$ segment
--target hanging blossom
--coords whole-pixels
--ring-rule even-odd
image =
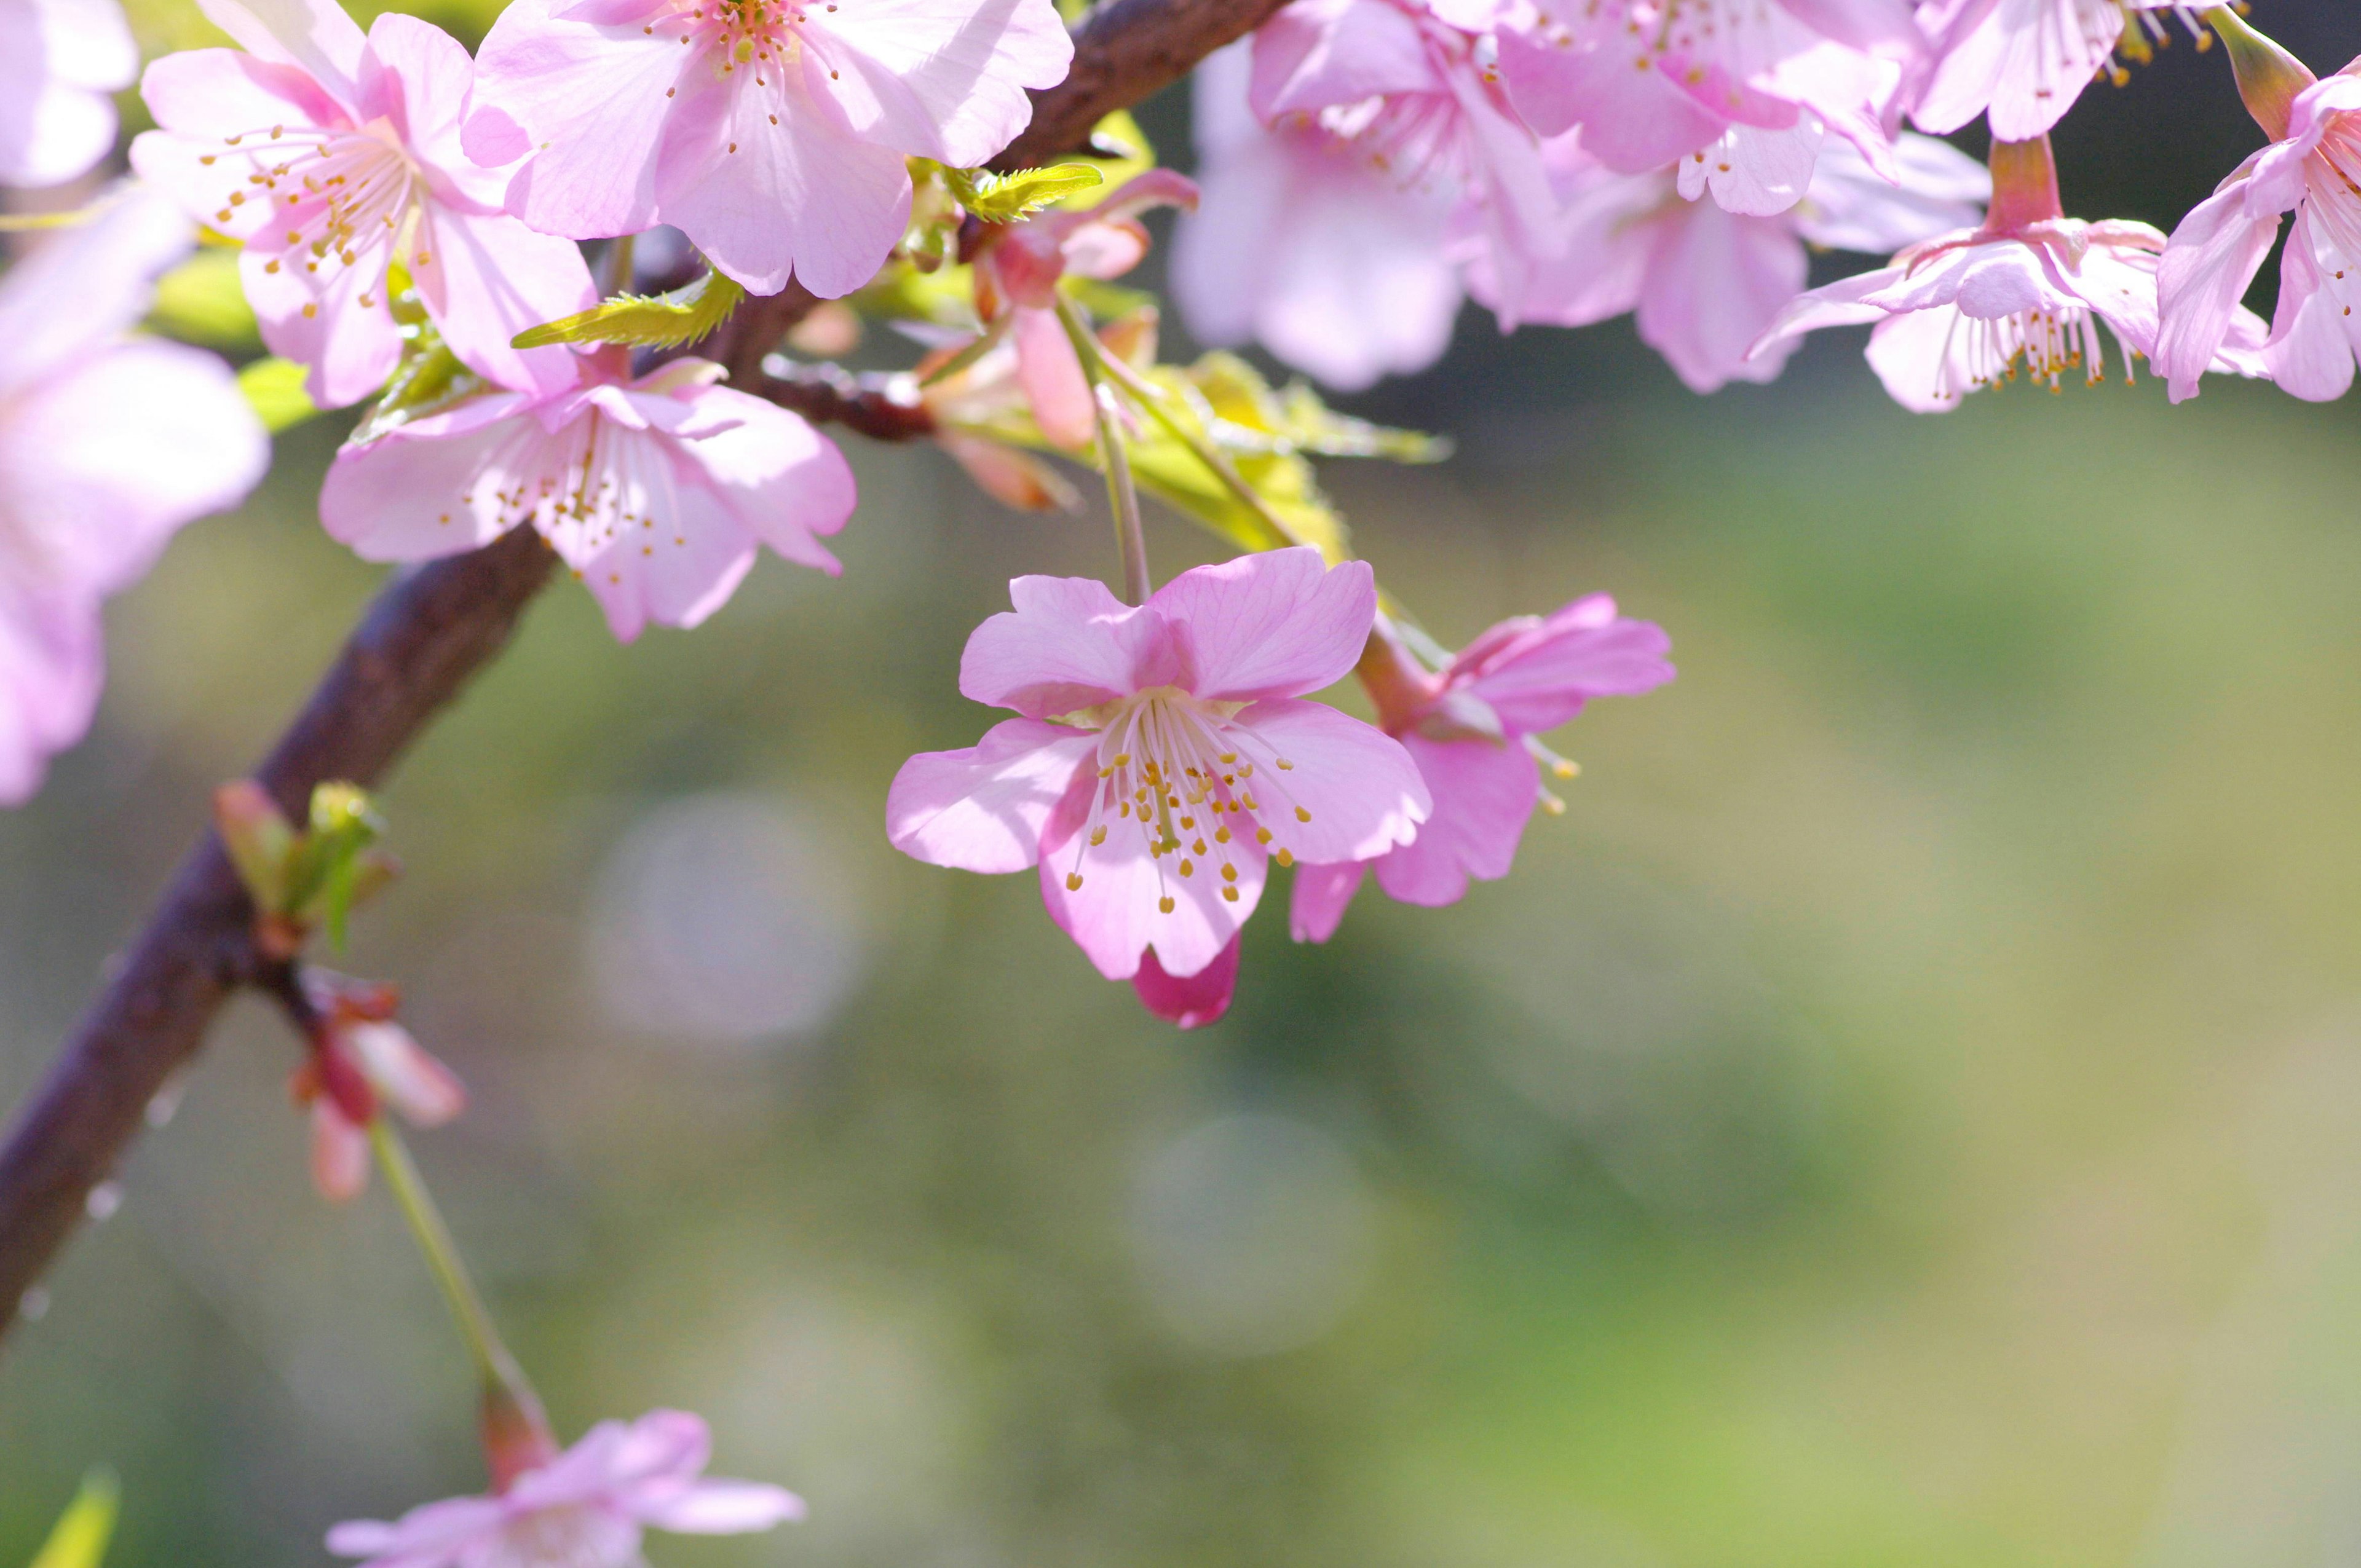
[[[589,307],[598,296],[576,246],[532,230],[500,210],[504,178],[473,164],[458,148],[459,121],[473,82],[473,65],[461,45],[432,25],[395,12],[379,16],[366,38],[334,0],[281,0],[259,14],[233,0],[200,0],[205,15],[244,48],[170,54],[148,67],[141,91],[160,128],[134,141],[133,166],[203,223],[244,243],[240,275],[269,348],[312,367],[307,389],[322,405],[349,404],[374,392],[395,368],[403,339],[390,302],[390,270],[400,265],[451,349],[477,372],[505,385],[558,387],[571,379],[568,349],[515,350],[510,339],[528,327]]]
[[[1926,45],[1906,0],[1499,0],[1494,6],[1500,67],[1511,100],[1528,123],[1545,137],[1582,126],[1592,155],[1620,173],[1643,173],[1712,146],[1738,128],[1790,145],[1784,156],[1804,159],[1804,178],[1825,129],[1836,129],[1890,177],[1888,106]]]
[[[193,248],[192,226],[167,202],[135,188],[103,201],[100,217],[53,237],[0,280],[0,806],[22,803],[39,786],[49,756],[77,741],[90,726],[104,675],[100,601],[142,577],[178,529],[196,518],[236,504],[263,476],[269,443],[226,367],[215,356],[182,345],[124,335],[148,311],[154,278]]]
[[[1920,7],[1919,21],[1934,45],[1929,66],[1913,90],[1912,119],[1926,131],[1947,135],[1985,114],[1993,137],[2026,142],[2053,129],[2094,79],[2111,72],[2118,46],[2145,54],[2148,41],[2162,36],[2158,12],[2177,11],[2202,48],[2209,41],[2187,5],[2177,0],[1931,0]]]
[[[508,207],[537,228],[581,239],[636,233],[664,223],[679,228],[715,266],[756,293],[776,293],[793,276],[816,295],[838,298],[869,280],[904,234],[913,197],[906,154],[965,168],[985,163],[1029,123],[1029,89],[1063,80],[1073,47],[1052,0],[515,0],[496,21],[480,53],[481,88],[466,134],[468,151],[491,166],[531,156],[508,186]]]
[[[1662,354],[1689,389],[1707,394],[1733,380],[1766,383],[1778,378],[1795,345],[1786,340],[1750,357],[1757,341],[1806,285],[1810,247],[1884,254],[1978,222],[1992,182],[1982,165],[1933,138],[1903,135],[1893,150],[1902,183],[1888,183],[1848,143],[1833,142],[1818,156],[1806,195],[1773,216],[1743,215],[1706,196],[1697,155],[1649,175],[1620,175],[1587,157],[1579,132],[1552,140],[1548,149],[1567,225],[1565,249],[1533,273],[1516,313],[1532,322],[1574,328],[1634,311],[1640,338]],[[1470,292],[1489,306],[1499,296],[1480,255],[1469,266]]]
[[[1318,127],[1405,190],[1447,194],[1462,225],[1513,298],[1527,273],[1556,243],[1554,203],[1539,141],[1509,104],[1483,35],[1456,25],[1421,0],[1294,0],[1255,33],[1249,93],[1251,112],[1264,124]]]
[[[413,561],[472,551],[522,523],[535,528],[598,600],[618,640],[632,641],[648,622],[693,628],[726,602],[765,544],[784,558],[837,576],[841,567],[818,539],[839,532],[855,506],[855,483],[840,449],[791,411],[719,385],[721,366],[682,357],[631,379],[625,350],[613,346],[571,359],[579,379],[561,391],[489,393],[345,445],[329,469],[320,505],[327,531],[368,560]]]
[[[1376,615],[1374,576],[1364,562],[1327,568],[1316,550],[1300,546],[1183,572],[1137,608],[1123,605],[1096,580],[1022,576],[1010,584],[1014,611],[991,617],[971,637],[961,662],[961,691],[972,700],[1017,711],[970,749],[913,756],[897,773],[887,800],[887,834],[897,849],[929,863],[994,874],[1037,867],[1049,914],[1108,980],[1129,980],[1151,1011],[1189,1026],[1220,1017],[1235,981],[1238,934],[1263,892],[1268,859],[1349,863],[1410,842],[1431,807],[1428,790],[1400,742],[1304,695],[1340,680],[1359,659]]]
[[[2221,24],[2248,107],[2274,141],[2235,171],[2213,196],[2185,215],[2166,250],[2161,273],[2163,333],[2154,358],[2176,401],[2196,394],[2200,374],[2239,337],[2244,313],[2237,303],[2267,258],[2286,212],[2296,214],[2281,259],[2279,303],[2263,357],[2268,371],[2286,391],[2313,401],[2340,398],[2353,384],[2361,331],[2353,311],[2361,302],[2361,60],[2336,75],[2319,81],[2295,58],[2231,17]]]
[[[311,1112],[311,1173],[316,1189],[331,1201],[346,1201],[366,1189],[372,1156],[368,1127],[383,1107],[392,1109],[413,1125],[431,1128],[447,1124],[465,1110],[467,1096],[458,1080],[394,1020],[399,998],[392,988],[306,970],[302,981],[313,1020],[310,1057],[290,1080],[291,1099]]]
[[[1438,182],[1404,182],[1356,141],[1324,129],[1312,115],[1292,113],[1267,128],[1248,107],[1252,43],[1242,39],[1208,57],[1194,75],[1192,104],[1202,200],[1176,230],[1171,290],[1193,336],[1210,347],[1234,347],[1257,341],[1279,358],[1342,390],[1361,390],[1386,375],[1412,373],[1433,364],[1447,347],[1462,297],[1461,284],[1444,247],[1455,196]]]
[[[1128,273],[1146,256],[1150,239],[1137,214],[1162,204],[1193,209],[1199,200],[1196,184],[1174,171],[1158,169],[1135,176],[1089,209],[1047,211],[994,231],[973,267],[977,313],[986,323],[1003,323],[1016,353],[1017,377],[1040,433],[1055,446],[1076,452],[1091,444],[1095,428],[1093,394],[1078,355],[1055,309],[1060,281],[1069,275],[1104,281]]]
[[[8,0],[0,5],[0,186],[49,187],[81,177],[105,157],[115,144],[117,124],[112,93],[132,82],[139,69],[137,47],[116,0]]]
[[[1986,223],[1905,249],[1887,267],[1801,295],[1780,314],[1752,351],[1759,356],[1821,327],[1874,323],[1866,357],[1894,400],[1918,412],[1947,411],[1971,392],[2022,377],[2057,390],[2070,371],[2095,384],[2104,378],[2105,349],[2098,324],[2104,321],[2121,349],[2125,376],[2134,378],[2134,356],[2154,356],[2158,339],[2157,270],[2166,236],[2148,225],[2126,222],[2087,223],[2063,218],[2047,137],[2033,142],[1993,144],[1994,198]],[[2209,368],[2258,375],[2263,323],[2243,310]]]
[[[706,1422],[686,1411],[655,1410],[629,1424],[612,1420],[597,1425],[571,1448],[518,1474],[494,1495],[448,1498],[414,1508],[395,1521],[357,1520],[335,1525],[326,1535],[327,1548],[342,1556],[367,1559],[364,1568],[630,1568],[643,1562],[640,1546],[646,1528],[697,1534],[737,1534],[764,1530],[805,1516],[803,1500],[779,1487],[760,1483],[704,1478],[711,1444]]]
[[[1296,940],[1324,941],[1333,934],[1368,870],[1389,896],[1416,905],[1441,906],[1461,899],[1471,879],[1497,880],[1509,872],[1524,828],[1537,805],[1559,813],[1565,806],[1540,780],[1543,764],[1561,777],[1574,777],[1576,767],[1541,742],[1538,735],[1571,721],[1593,697],[1642,694],[1674,679],[1667,635],[1656,624],[1621,617],[1612,598],[1597,594],[1566,605],[1546,618],[1524,616],[1495,624],[1437,673],[1429,674],[1387,630],[1371,639],[1359,668],[1385,729],[1408,749],[1432,795],[1433,811],[1412,841],[1361,863],[1304,864],[1296,870],[1290,923]]]

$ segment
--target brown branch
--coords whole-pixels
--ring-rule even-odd
[[[198,1050],[212,1019],[235,988],[272,982],[274,970],[252,945],[252,910],[215,835],[209,832],[180,867],[146,926],[0,1146],[0,1334],[85,1212],[90,1192],[116,1168],[155,1094]],[[526,605],[550,576],[555,557],[532,530],[521,530],[476,554],[431,564],[398,578],[382,592],[257,777],[291,816],[304,813],[314,784],[339,779],[371,784],[508,640]],[[1004,168],[1033,163],[1082,147],[1095,121],[1180,79],[1207,53],[1249,30],[1275,10],[1279,0],[1104,0],[1079,26],[1073,74],[1060,86],[1036,93],[1033,125],[999,161]],[[762,363],[814,302],[793,284],[784,294],[748,302],[706,352],[730,368],[734,381],[827,418],[902,440],[918,433],[908,408],[856,381],[764,375]]]
[[[1188,74],[1206,55],[1257,28],[1279,8],[1284,0],[1100,0],[1075,27],[1076,52],[1068,77],[1056,87],[1032,93],[1035,112],[1028,127],[992,162],[999,170],[1038,166],[1083,147],[1096,123],[1107,114],[1138,104]]]
[[[901,442],[930,436],[937,429],[930,411],[916,398],[909,377],[873,374],[856,375],[832,364],[805,364],[789,361],[778,366],[778,373],[759,369],[752,378],[733,378],[733,383],[814,422],[839,424],[878,441]]]

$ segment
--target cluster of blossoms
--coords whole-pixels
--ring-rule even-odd
[[[699,623],[724,606],[763,550],[829,575],[857,495],[845,456],[779,389],[814,386],[938,443],[993,494],[1021,507],[1072,504],[1055,455],[1105,474],[1124,584],[1026,576],[967,641],[959,690],[1012,714],[971,747],[910,757],[884,794],[887,838],[917,859],[987,874],[1035,871],[1049,918],[1155,1015],[1191,1028],[1222,1017],[1238,982],[1242,928],[1281,868],[1298,941],[1328,940],[1366,880],[1402,903],[1440,906],[1509,872],[1529,820],[1576,770],[1543,740],[1596,697],[1642,694],[1673,678],[1666,633],[1599,594],[1493,626],[1453,654],[1389,602],[1323,509],[1304,454],[1407,454],[1413,442],[1329,413],[1305,387],[1276,394],[1233,356],[1159,365],[1155,312],[1114,287],[1148,252],[1147,212],[1179,208],[1173,289],[1194,334],[1217,347],[1249,344],[1345,390],[1431,364],[1471,299],[1509,328],[1635,317],[1639,334],[1697,391],[1775,378],[1805,333],[1867,324],[1869,364],[1898,403],[1929,412],[2018,377],[2050,387],[2148,358],[2180,400],[2210,372],[2268,378],[2304,399],[2341,396],[2361,358],[2361,63],[2323,81],[2226,9],[2127,0],[1292,0],[1195,74],[1196,180],[1110,140],[1105,162],[987,175],[1074,58],[1053,0],[512,0],[475,55],[428,22],[388,13],[365,31],[333,0],[197,0],[233,44],[153,60],[131,170],[0,277],[0,805],[20,802],[90,723],[101,685],[101,603],[141,576],[183,523],[238,503],[268,467],[266,431],[225,362],[140,331],[159,280],[204,243],[229,248],[258,335],[321,410],[367,403],[319,498],[327,533],[374,562],[456,556],[526,528],[593,593],[617,639]],[[434,1223],[418,1225],[485,1374],[492,1493],[335,1530],[330,1546],[389,1568],[635,1562],[642,1529],[755,1530],[800,1516],[799,1500],[767,1485],[706,1481],[703,1423],[664,1410],[560,1450]],[[302,948],[357,895],[375,821],[355,792],[324,791],[300,831],[258,786],[230,786],[218,821],[256,910],[255,946],[308,1046],[294,1081],[324,1193],[354,1197],[376,1159],[414,1219],[426,1201],[383,1112],[434,1127],[465,1109],[460,1083],[401,1027],[392,991],[305,966]],[[2066,216],[2047,135],[2086,87],[2178,28],[2224,51],[2270,140],[2176,232]],[[114,0],[0,0],[0,184],[54,185],[85,177],[115,144],[112,101],[137,63]],[[906,327],[933,352],[879,389],[753,348],[757,385],[681,350],[752,295],[789,291]],[[1139,490],[1164,495],[1248,552],[1154,585],[1138,514]],[[694,282],[640,299],[632,243],[654,234],[704,264]],[[2274,321],[2240,304],[2291,211]],[[1814,248],[1891,259],[1807,291]],[[1982,164],[1940,139],[1982,115],[1993,140]],[[1316,698],[1354,676],[1375,722]]]

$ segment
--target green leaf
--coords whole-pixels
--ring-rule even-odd
[[[238,388],[267,430],[276,433],[302,422],[321,412],[305,389],[306,370],[303,366],[282,358],[268,357],[247,364],[237,373]]]
[[[188,342],[223,348],[249,348],[259,342],[257,320],[244,295],[236,252],[210,247],[203,248],[159,279],[146,325],[154,331]]]
[[[118,1508],[118,1485],[110,1472],[96,1468],[86,1475],[79,1491],[30,1564],[30,1568],[98,1568],[111,1537]]]
[[[660,296],[618,295],[588,311],[521,332],[512,340],[512,346],[522,349],[572,343],[609,343],[657,347],[675,347],[696,342],[718,329],[745,295],[735,280],[709,269],[703,277],[679,290]]]
[[[1009,224],[1079,192],[1099,187],[1106,181],[1104,172],[1093,163],[1069,162],[1044,169],[1021,170],[1004,175],[982,170],[943,169],[946,183],[961,206],[984,223]]]
[[[296,855],[291,858],[287,880],[290,911],[299,919],[324,924],[334,948],[342,951],[346,945],[348,916],[359,889],[359,860],[382,834],[386,827],[367,793],[349,784],[324,783],[315,787],[312,800],[309,828]]]

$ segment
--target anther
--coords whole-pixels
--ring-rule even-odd
[[[1221,890],[1225,902],[1235,903],[1238,899],[1238,891],[1235,886],[1225,885]]]
[[[1107,835],[1107,828],[1103,824],[1093,829],[1089,841],[1093,848],[1104,844]]]
[[[1165,895],[1159,899],[1159,909],[1161,913],[1169,915],[1174,911],[1175,905],[1175,900],[1170,895]]]
[[[1066,885],[1069,891],[1079,891],[1082,884],[1083,880],[1079,872],[1069,874],[1066,880]]]
[[[1295,809],[1295,815],[1299,822],[1309,823],[1312,819],[1312,815],[1306,807],[1299,806]]]
[[[1290,867],[1295,862],[1291,852],[1289,849],[1282,847],[1276,852],[1275,859],[1281,867]]]
[[[1185,878],[1193,875],[1193,863],[1189,860],[1184,858],[1180,863],[1178,868],[1180,875]]]

